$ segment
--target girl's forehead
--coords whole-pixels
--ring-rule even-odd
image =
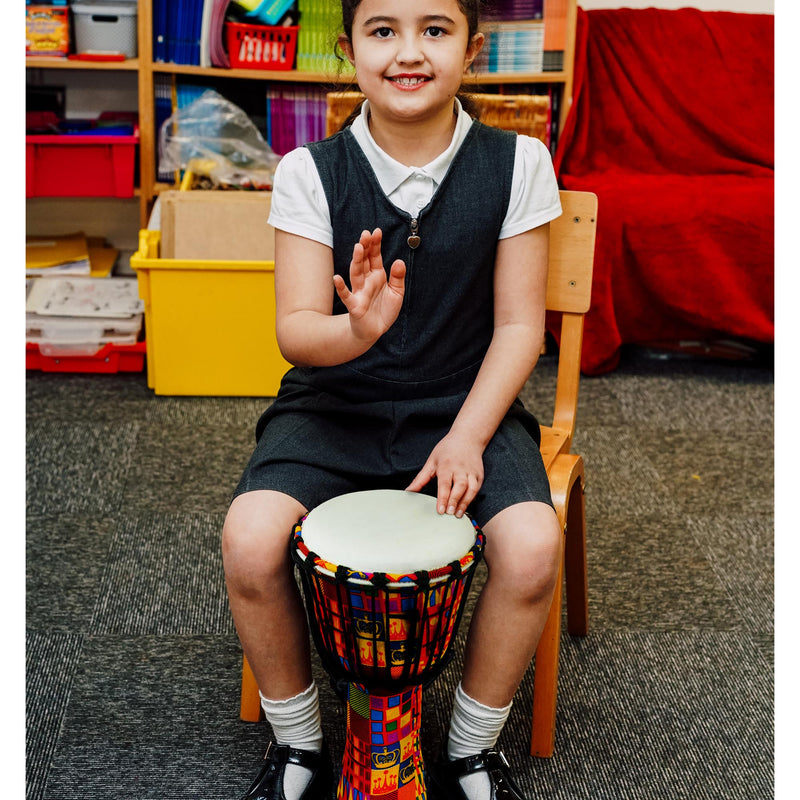
[[[456,21],[465,17],[463,10],[457,0],[392,0],[361,0],[356,9],[354,17],[357,22],[362,22],[374,17],[403,20],[442,17],[447,17]]]

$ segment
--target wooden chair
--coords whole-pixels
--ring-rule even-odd
[[[597,196],[586,192],[562,191],[560,195],[564,213],[550,224],[549,270],[546,303],[547,311],[561,316],[557,379],[552,426],[541,426],[541,451],[550,482],[552,499],[560,522],[565,532],[565,547],[550,613],[536,652],[534,674],[531,755],[550,758],[554,750],[557,688],[562,609],[562,586],[566,577],[567,625],[569,634],[584,636],[588,631],[588,608],[584,496],[584,463],[581,456],[571,452],[576,419],[584,316],[590,304],[596,224]],[[240,715],[242,720],[256,722],[263,718],[257,684],[245,657],[243,663]]]
[[[563,214],[550,224],[549,268],[546,305],[548,312],[561,316],[558,357],[558,367],[553,420],[550,426],[541,426],[541,452],[550,482],[552,500],[565,534],[565,548],[550,612],[535,655],[531,756],[550,757],[554,752],[557,687],[562,609],[562,587],[566,577],[567,621],[568,633],[585,637],[588,631],[588,608],[584,490],[584,463],[581,456],[571,451],[576,421],[584,317],[590,305],[596,226],[597,196],[587,192],[561,191]]]
[[[506,130],[511,130],[537,138],[547,143],[550,117],[550,101],[547,95],[500,95],[478,93],[469,95],[477,106],[479,119],[489,125]],[[326,126],[326,135],[330,136],[338,130],[356,105],[363,99],[364,95],[357,91],[327,93]]]

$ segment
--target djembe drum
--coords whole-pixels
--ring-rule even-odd
[[[296,525],[291,543],[292,557],[298,566],[313,638],[323,665],[333,679],[347,685],[347,728],[341,777],[337,792],[338,800],[425,800],[426,790],[420,739],[422,689],[438,675],[447,663],[450,645],[457,630],[475,569],[483,553],[484,535],[470,519],[437,514],[435,498],[405,491],[375,490],[342,495],[316,507]]]

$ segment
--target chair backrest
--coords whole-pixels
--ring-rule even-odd
[[[506,130],[512,130],[548,142],[550,113],[550,98],[546,95],[498,95],[477,93],[469,95],[478,108],[478,119],[489,125]],[[344,122],[355,107],[365,97],[362,93],[355,91],[327,93],[326,128],[326,135],[330,136],[341,128]]]
[[[553,427],[562,430],[570,443],[574,432],[577,407],[584,315],[590,308],[598,203],[597,196],[591,192],[561,191],[562,215],[550,223],[549,267],[546,306],[547,310],[561,315],[558,370]]]

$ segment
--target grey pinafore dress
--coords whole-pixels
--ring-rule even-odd
[[[273,489],[293,496],[308,510],[336,495],[371,488],[405,488],[421,469],[436,444],[446,435],[476,377],[493,332],[493,269],[498,237],[508,207],[517,135],[474,122],[429,204],[414,218],[392,204],[383,192],[370,164],[348,128],[321,142],[308,145],[321,178],[332,220],[334,268],[349,283],[349,266],[353,246],[364,229],[382,228],[384,264],[403,258],[407,267],[405,296],[399,318],[368,352],[347,363],[333,367],[291,368],[284,377],[276,399],[256,423],[256,447],[233,496],[257,489]],[[484,483],[468,511],[481,526],[509,505],[525,501],[551,502],[549,487],[539,451],[538,421],[516,400],[484,452]],[[347,313],[337,295],[332,313]],[[435,495],[435,478],[426,490]]]

